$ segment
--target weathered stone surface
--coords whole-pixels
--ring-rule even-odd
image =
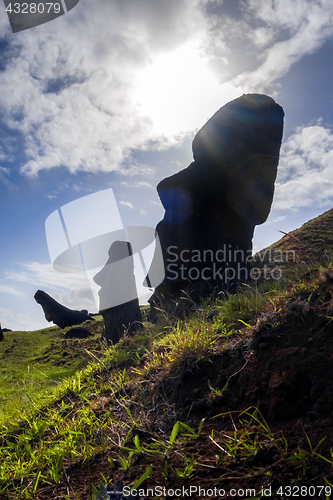
[[[54,299],[45,292],[40,290],[35,293],[34,297],[37,303],[41,305],[43,309],[45,315],[45,319],[49,322],[53,322],[62,329],[69,326],[76,325],[80,324],[88,320],[93,320],[94,318],[89,315],[86,310],[79,311],[77,310],[72,310],[60,304]]]
[[[185,304],[224,290],[233,291],[238,281],[247,281],[248,269],[246,259],[252,254],[252,239],[255,226],[263,223],[267,219],[272,202],[283,129],[283,109],[268,96],[249,93],[223,106],[199,131],[192,143],[194,161],[189,167],[161,181],[156,188],[165,209],[164,219],[156,227],[162,248],[165,268],[165,280],[156,289],[150,301],[151,305],[168,310],[178,316]]]
[[[109,250],[109,258],[102,270],[94,276],[94,280],[101,288],[99,292],[100,304],[100,314],[102,314],[104,321],[104,330],[103,335],[108,343],[117,343],[125,331],[132,333],[138,330],[142,325],[142,317],[138,299],[134,272],[133,251],[130,243],[123,241],[114,241]]]

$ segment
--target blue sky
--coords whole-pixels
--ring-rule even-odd
[[[258,250],[280,238],[279,230],[288,232],[333,206],[333,75],[332,71],[333,39],[333,2],[328,0],[81,0],[69,13],[39,27],[13,34],[2,1],[0,6],[0,199],[2,208],[0,257],[0,321],[3,327],[15,329],[32,329],[47,325],[42,311],[32,298],[37,289],[42,289],[69,307],[95,309],[85,285],[78,277],[61,274],[52,269],[45,236],[45,220],[54,210],[83,196],[108,188],[113,189],[124,224],[155,226],[164,215],[154,187],[161,179],[188,166],[192,159],[191,142],[195,133],[215,111],[229,101],[245,93],[261,92],[272,96],[285,110],[285,128],[274,201],[269,219],[255,230],[254,246]]]

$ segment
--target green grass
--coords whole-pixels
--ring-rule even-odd
[[[53,327],[29,332],[24,331],[8,332],[4,333],[5,339],[0,344],[0,422],[7,418],[13,418],[25,411],[29,411],[33,405],[33,401],[38,394],[40,396],[59,384],[59,382],[65,378],[73,376],[77,371],[85,367],[92,358],[85,352],[88,347],[99,354],[104,350],[99,341],[102,325],[99,321],[99,325],[94,325],[96,332],[92,338],[82,340],[76,339],[67,339],[63,336],[69,328],[62,330],[57,327]]]
[[[164,378],[167,373],[172,373],[174,385],[180,380],[184,369],[193,369],[199,362],[214,354],[219,343],[227,341],[236,334],[232,320],[247,318],[280,292],[276,290],[264,291],[245,289],[237,297],[231,296],[224,302],[207,302],[190,318],[167,328],[147,324],[142,332],[108,349],[84,369],[74,374],[70,373],[86,363],[86,359],[79,356],[68,363],[66,359],[59,364],[59,357],[65,343],[69,352],[74,352],[72,342],[55,335],[56,328],[35,332],[12,332],[1,346],[2,352],[12,355],[3,358],[4,368],[9,372],[3,382],[7,387],[7,398],[29,399],[28,411],[18,420],[7,410],[0,433],[2,464],[0,468],[0,483],[4,492],[10,486],[28,497],[33,496],[38,484],[56,484],[63,473],[63,467],[78,460],[85,462],[97,454],[108,450],[115,427],[119,438],[118,462],[125,471],[132,466],[134,454],[158,454],[169,460],[172,453],[181,454],[183,467],[163,466],[166,477],[173,471],[179,477],[191,477],[195,469],[196,458],[180,451],[185,438],[197,439],[200,435],[183,422],[174,428],[169,439],[161,439],[157,434],[150,443],[141,444],[136,435],[146,424],[145,403],[147,399],[147,388],[159,371]],[[233,441],[234,455],[243,458],[256,452],[257,441],[252,443],[244,434],[240,440]],[[231,452],[229,440],[221,442],[212,436],[213,443],[219,448],[228,446],[228,458]],[[225,461],[219,452],[216,465],[225,467]],[[166,399],[161,405],[168,412],[169,405]],[[67,375],[67,369],[70,376],[57,385],[60,378]],[[141,413],[133,412],[133,404],[141,409]],[[105,393],[111,406],[105,407]],[[213,321],[207,321],[207,317],[213,312]],[[157,376],[155,384],[162,380]]]
[[[281,268],[286,268],[295,267],[295,263],[299,265],[311,263],[313,266],[317,263],[328,264],[333,262],[333,209],[332,209],[307,222],[301,227],[285,235],[278,241],[259,253],[269,255],[269,250],[273,256],[277,252],[281,252],[285,256],[286,251],[295,252],[296,260],[290,262],[290,266],[282,265]],[[293,253],[289,253],[290,260]]]
[[[103,469],[97,482],[88,477],[89,492],[81,498],[91,498],[91,490],[98,497],[115,471],[131,478],[131,484],[138,485],[149,479],[165,484],[208,477],[212,486],[228,481],[239,481],[239,488],[258,478],[260,484],[274,475],[287,473],[288,484],[299,484],[308,477],[313,464],[333,465],[333,447],[328,456],[321,454],[322,439],[313,443],[303,427],[296,444],[287,440],[282,431],[273,430],[256,406],[240,411],[216,412],[213,417],[190,419],[188,410],[180,420],[175,408],[175,393],[184,385],[183,376],[199,373],[203,363],[212,364],[215,357],[222,357],[226,350],[236,353],[239,346],[248,347],[252,332],[268,315],[281,314],[291,297],[308,304],[321,292],[315,277],[321,265],[327,265],[327,251],[321,260],[318,251],[315,258],[302,266],[286,268],[284,280],[257,283],[243,286],[237,295],[226,295],[222,301],[207,300],[183,321],[165,320],[156,326],[146,322],[142,331],[107,349],[99,341],[103,323],[97,320],[93,326],[93,337],[82,340],[64,338],[64,332],[55,327],[33,332],[8,332],[0,346],[0,495],[8,495],[11,499],[33,498],[41,487],[53,486],[66,479],[67,498],[80,498],[65,474],[72,466],[90,464],[96,456],[103,457]],[[209,380],[198,389],[195,403],[201,400],[215,408],[221,405],[230,380],[244,368],[236,369],[219,386]],[[316,226],[310,223],[311,246],[320,240],[311,231],[317,231]],[[310,270],[310,278],[305,282],[301,276]]]
[[[171,411],[167,382],[176,388],[186,371],[194,371],[199,363],[207,360],[233,343],[237,337],[244,335],[256,324],[257,316],[264,307],[286,297],[286,287],[275,282],[253,287],[246,286],[237,294],[215,302],[207,300],[190,317],[169,326],[145,324],[144,329],[134,337],[121,340],[116,346],[94,352],[89,365],[86,353],[87,343],[97,342],[101,325],[97,328],[94,339],[83,340],[66,340],[56,327],[34,332],[7,332],[5,341],[0,344],[3,376],[1,383],[8,405],[3,411],[0,429],[0,494],[8,491],[11,498],[33,498],[39,487],[57,484],[64,476],[64,469],[77,462],[88,463],[98,454],[108,454],[110,449],[114,450],[111,462],[116,462],[120,471],[133,473],[139,485],[158,470],[161,475],[160,480],[188,480],[204,467],[208,458],[187,450],[187,443],[205,439],[212,447],[212,465],[224,479],[237,477],[245,481],[257,476],[270,474],[270,466],[250,467],[260,454],[268,453],[279,456],[279,460],[296,471],[299,477],[304,477],[313,461],[330,459],[321,457],[317,447],[306,441],[308,446],[290,449],[283,435],[275,435],[258,410],[254,408],[229,415],[235,429],[223,431],[221,426],[214,425],[214,419],[202,420],[199,427],[179,420],[173,425],[168,436],[151,431],[149,439],[138,437],[147,435],[152,390],[161,387],[158,408],[162,415]],[[301,283],[288,284],[290,289],[289,294],[311,294],[311,284],[306,287]],[[227,385],[222,390],[214,388],[208,380],[207,393],[211,392],[211,400],[219,401]],[[139,456],[143,467],[135,466]],[[245,474],[244,463],[249,464]]]

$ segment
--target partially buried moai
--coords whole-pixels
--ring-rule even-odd
[[[142,320],[137,293],[134,271],[133,252],[131,244],[125,241],[114,241],[110,247],[109,252],[109,257],[105,265],[100,272],[95,275],[93,279],[101,288],[99,292],[100,305],[99,309],[104,319],[104,331],[103,335],[107,342],[116,344],[123,335],[125,331],[132,333],[138,330],[142,325]]]
[[[273,196],[283,130],[283,109],[269,96],[258,94],[248,94],[230,102],[217,111],[195,136],[192,145],[194,161],[185,169],[161,181],[156,187],[165,211],[164,217],[156,229],[162,248],[165,271],[164,281],[158,286],[150,300],[152,311],[158,308],[178,316],[193,302],[198,303],[202,297],[210,296],[224,290],[234,291],[238,282],[248,280],[248,259],[252,253],[252,240],[255,226],[265,222],[270,212]],[[153,260],[149,274],[153,273],[158,263]]]

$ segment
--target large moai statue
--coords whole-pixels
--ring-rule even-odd
[[[161,181],[156,187],[165,211],[164,219],[156,227],[162,248],[166,278],[156,289],[150,300],[151,307],[168,311],[178,316],[190,302],[198,303],[201,299],[224,290],[234,291],[239,281],[245,281],[248,277],[248,265],[247,260],[252,253],[252,240],[255,226],[265,222],[270,212],[273,196],[283,130],[283,109],[269,96],[257,94],[248,94],[230,102],[217,111],[199,131],[194,138],[192,145],[194,161],[185,169]],[[154,259],[150,271],[154,272]]]

